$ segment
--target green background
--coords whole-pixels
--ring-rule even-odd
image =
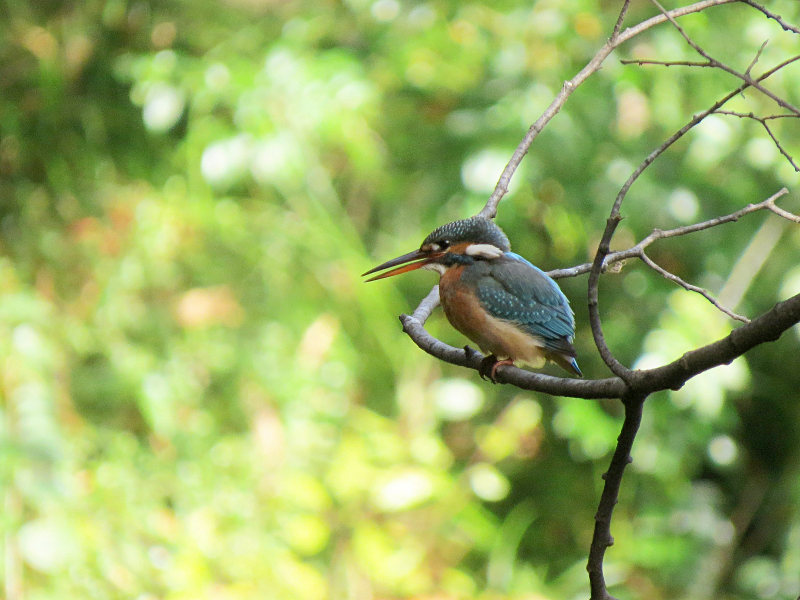
[[[523,2],[256,0],[5,2],[0,5],[0,349],[3,589],[6,600],[57,598],[214,599],[563,599],[589,596],[585,564],[601,482],[622,418],[619,403],[554,398],[482,382],[474,372],[445,365],[418,350],[401,331],[395,315],[411,311],[435,280],[423,272],[365,286],[358,275],[378,263],[415,248],[433,226],[478,212],[524,131],[605,41],[616,19],[620,2],[582,0]],[[649,400],[612,527],[616,542],[607,555],[605,574],[620,599],[795,598],[800,592],[800,375],[796,327],[777,342]],[[664,24],[623,45],[576,93],[535,142],[497,216],[518,251],[545,270],[589,261],[619,186],[648,153],[695,114],[740,84],[735,78],[712,69],[621,65],[619,58],[699,60],[674,29]],[[798,176],[756,121],[714,115],[659,159],[631,189],[613,247],[626,248],[656,228],[666,229],[731,212],[789,186],[783,207],[798,211]],[[800,290],[800,232],[786,222],[760,212],[721,228],[657,243],[650,254],[658,263],[752,317]],[[632,261],[601,281],[600,300],[607,342],[622,362],[638,366],[661,364],[727,333],[735,325],[703,300]],[[743,72],[766,40],[755,74],[798,52],[800,37],[738,3],[680,20],[690,35],[713,55]],[[585,276],[559,282],[576,310],[578,359],[587,377],[607,377],[588,332]],[[800,105],[800,67],[771,77],[769,88]],[[800,156],[800,123],[787,119],[771,122],[788,153]],[[750,90],[728,108],[765,115],[777,112],[774,104]],[[456,346],[466,343],[437,311],[428,323],[433,334]],[[797,1],[777,0],[767,6],[796,24],[800,19]],[[658,13],[651,4],[634,2],[627,25]]]

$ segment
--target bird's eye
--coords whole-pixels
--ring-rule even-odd
[[[436,252],[440,252],[445,250],[450,246],[450,242],[446,240],[443,241],[433,242],[423,245],[421,249],[425,251]]]

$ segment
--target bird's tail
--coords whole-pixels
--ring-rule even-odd
[[[554,362],[566,370],[579,377],[584,377],[579,367],[575,357],[567,354],[551,352],[553,353],[548,353],[548,359]]]

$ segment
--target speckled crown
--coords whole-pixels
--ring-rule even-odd
[[[441,242],[446,240],[451,244],[467,241],[482,244],[490,244],[506,252],[510,251],[510,243],[503,230],[491,220],[478,216],[448,223],[437,228],[426,237],[422,245]]]

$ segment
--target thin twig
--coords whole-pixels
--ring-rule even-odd
[[[780,152],[787,160],[796,172],[800,172],[800,168],[789,153],[785,149],[774,134],[768,123],[764,120],[760,120],[762,125]]]
[[[430,316],[432,312],[439,304],[439,285],[434,285],[428,294],[420,303],[411,316],[424,324]]]
[[[800,217],[777,207],[774,201],[788,193],[787,188],[783,188],[759,204],[751,204],[733,213],[702,222],[669,230],[656,229],[636,245],[626,250],[606,253],[601,270],[605,271],[612,264],[632,258],[638,258],[662,275],[690,291],[698,292],[702,295],[725,314],[737,320],[748,322],[747,318],[724,307],[705,290],[687,283],[677,276],[660,267],[646,256],[644,249],[657,240],[689,234],[734,221],[747,214],[761,210],[768,210],[781,217],[800,224]],[[565,276],[572,276],[591,271],[594,263],[587,263],[570,269],[550,272],[549,275],[554,278]]]
[[[775,204],[776,200],[789,193],[787,188],[783,188],[762,202],[751,204],[735,212],[705,221],[668,230],[655,229],[647,236],[635,245],[627,249],[611,252],[604,259],[602,270],[605,272],[613,265],[632,258],[638,258],[640,251],[646,248],[654,242],[658,240],[685,235],[727,223],[736,221],[743,216],[761,210],[768,210],[781,217],[796,223],[800,223],[800,216],[791,213],[780,208]],[[573,267],[548,271],[547,274],[554,279],[572,277],[590,272],[593,263],[584,263]]]
[[[679,18],[686,15],[703,11],[712,7],[739,1],[740,0],[705,0],[693,4],[671,10],[666,15],[662,13],[640,23],[621,32],[617,40],[617,45],[623,43],[645,31],[668,20],[668,15],[674,18]]]
[[[779,141],[767,122],[768,120],[772,120],[784,118],[798,118],[798,115],[791,114],[771,115],[764,117],[760,117],[751,112],[749,113],[742,113],[734,111],[718,110],[716,113],[754,120],[760,123],[766,131],[779,151],[787,160],[796,172],[800,172],[800,168],[793,158]]]
[[[768,40],[765,40],[759,48],[756,54],[751,62],[746,69],[745,73],[749,78],[752,69],[757,63],[760,58],[763,51],[768,43]]]
[[[639,257],[645,264],[667,279],[676,283],[687,290],[695,292],[703,296],[714,306],[722,312],[733,319],[746,323],[750,322],[749,318],[738,314],[723,306],[705,289],[693,285],[686,282],[678,276],[668,271],[660,266],[647,256],[645,252],[641,250]]]
[[[611,39],[614,39],[618,36],[624,21],[626,15],[630,5],[630,0],[625,0],[619,14],[616,22],[612,32]]]
[[[719,110],[715,113],[720,114],[734,116],[742,118],[748,118],[758,120],[763,120],[765,121],[781,119],[797,119],[799,116],[792,114],[776,114],[759,117],[753,113],[744,113],[736,111],[726,110]]]
[[[775,20],[784,30],[800,34],[800,28],[787,23],[778,15],[770,11],[753,0],[740,0],[749,5],[762,13],[769,18]]]
[[[619,63],[626,65],[633,64],[641,66],[650,65],[667,66],[665,67],[678,66],[699,67],[703,67],[707,68],[715,66],[711,61],[666,61],[647,59],[621,59]]]
[[[651,0],[652,3],[657,6],[681,35],[687,43],[699,54],[710,62],[717,68],[737,77],[770,98],[780,106],[800,116],[800,109],[799,109],[778,96],[755,80],[748,73],[741,73],[729,66],[721,62],[714,58],[695,42],[661,4],[658,0]]]
[[[796,215],[784,210],[779,207],[773,205],[770,208],[771,211],[780,216],[788,220],[792,221],[796,223],[800,223],[800,218]]]
[[[671,18],[676,18],[704,10],[710,7],[734,2],[739,0],[704,0],[688,6],[678,8],[663,14],[657,15],[641,23],[621,31],[615,30],[609,39],[579,73],[564,83],[560,92],[538,119],[533,123],[513,153],[511,158],[503,170],[493,191],[479,215],[488,218],[494,218],[497,213],[497,207],[503,196],[507,193],[510,180],[535,139],[548,123],[562,108],[571,94],[590,76],[600,69],[601,65],[616,47],[643,32]],[[617,23],[621,23],[627,10],[627,1],[622,8]]]
[[[604,361],[615,374],[625,379],[631,371],[616,359],[605,341],[599,310],[599,279],[606,257],[610,252],[610,242],[621,219],[620,210],[622,202],[633,184],[652,162],[679,139],[709,115],[719,109],[731,99],[749,87],[750,83],[744,82],[740,86],[712,105],[709,109],[697,114],[685,125],[647,156],[621,187],[613,205],[592,264],[590,271],[587,291],[590,327],[596,347]],[[799,55],[784,61],[761,75],[757,81],[762,81],[800,58]]]

